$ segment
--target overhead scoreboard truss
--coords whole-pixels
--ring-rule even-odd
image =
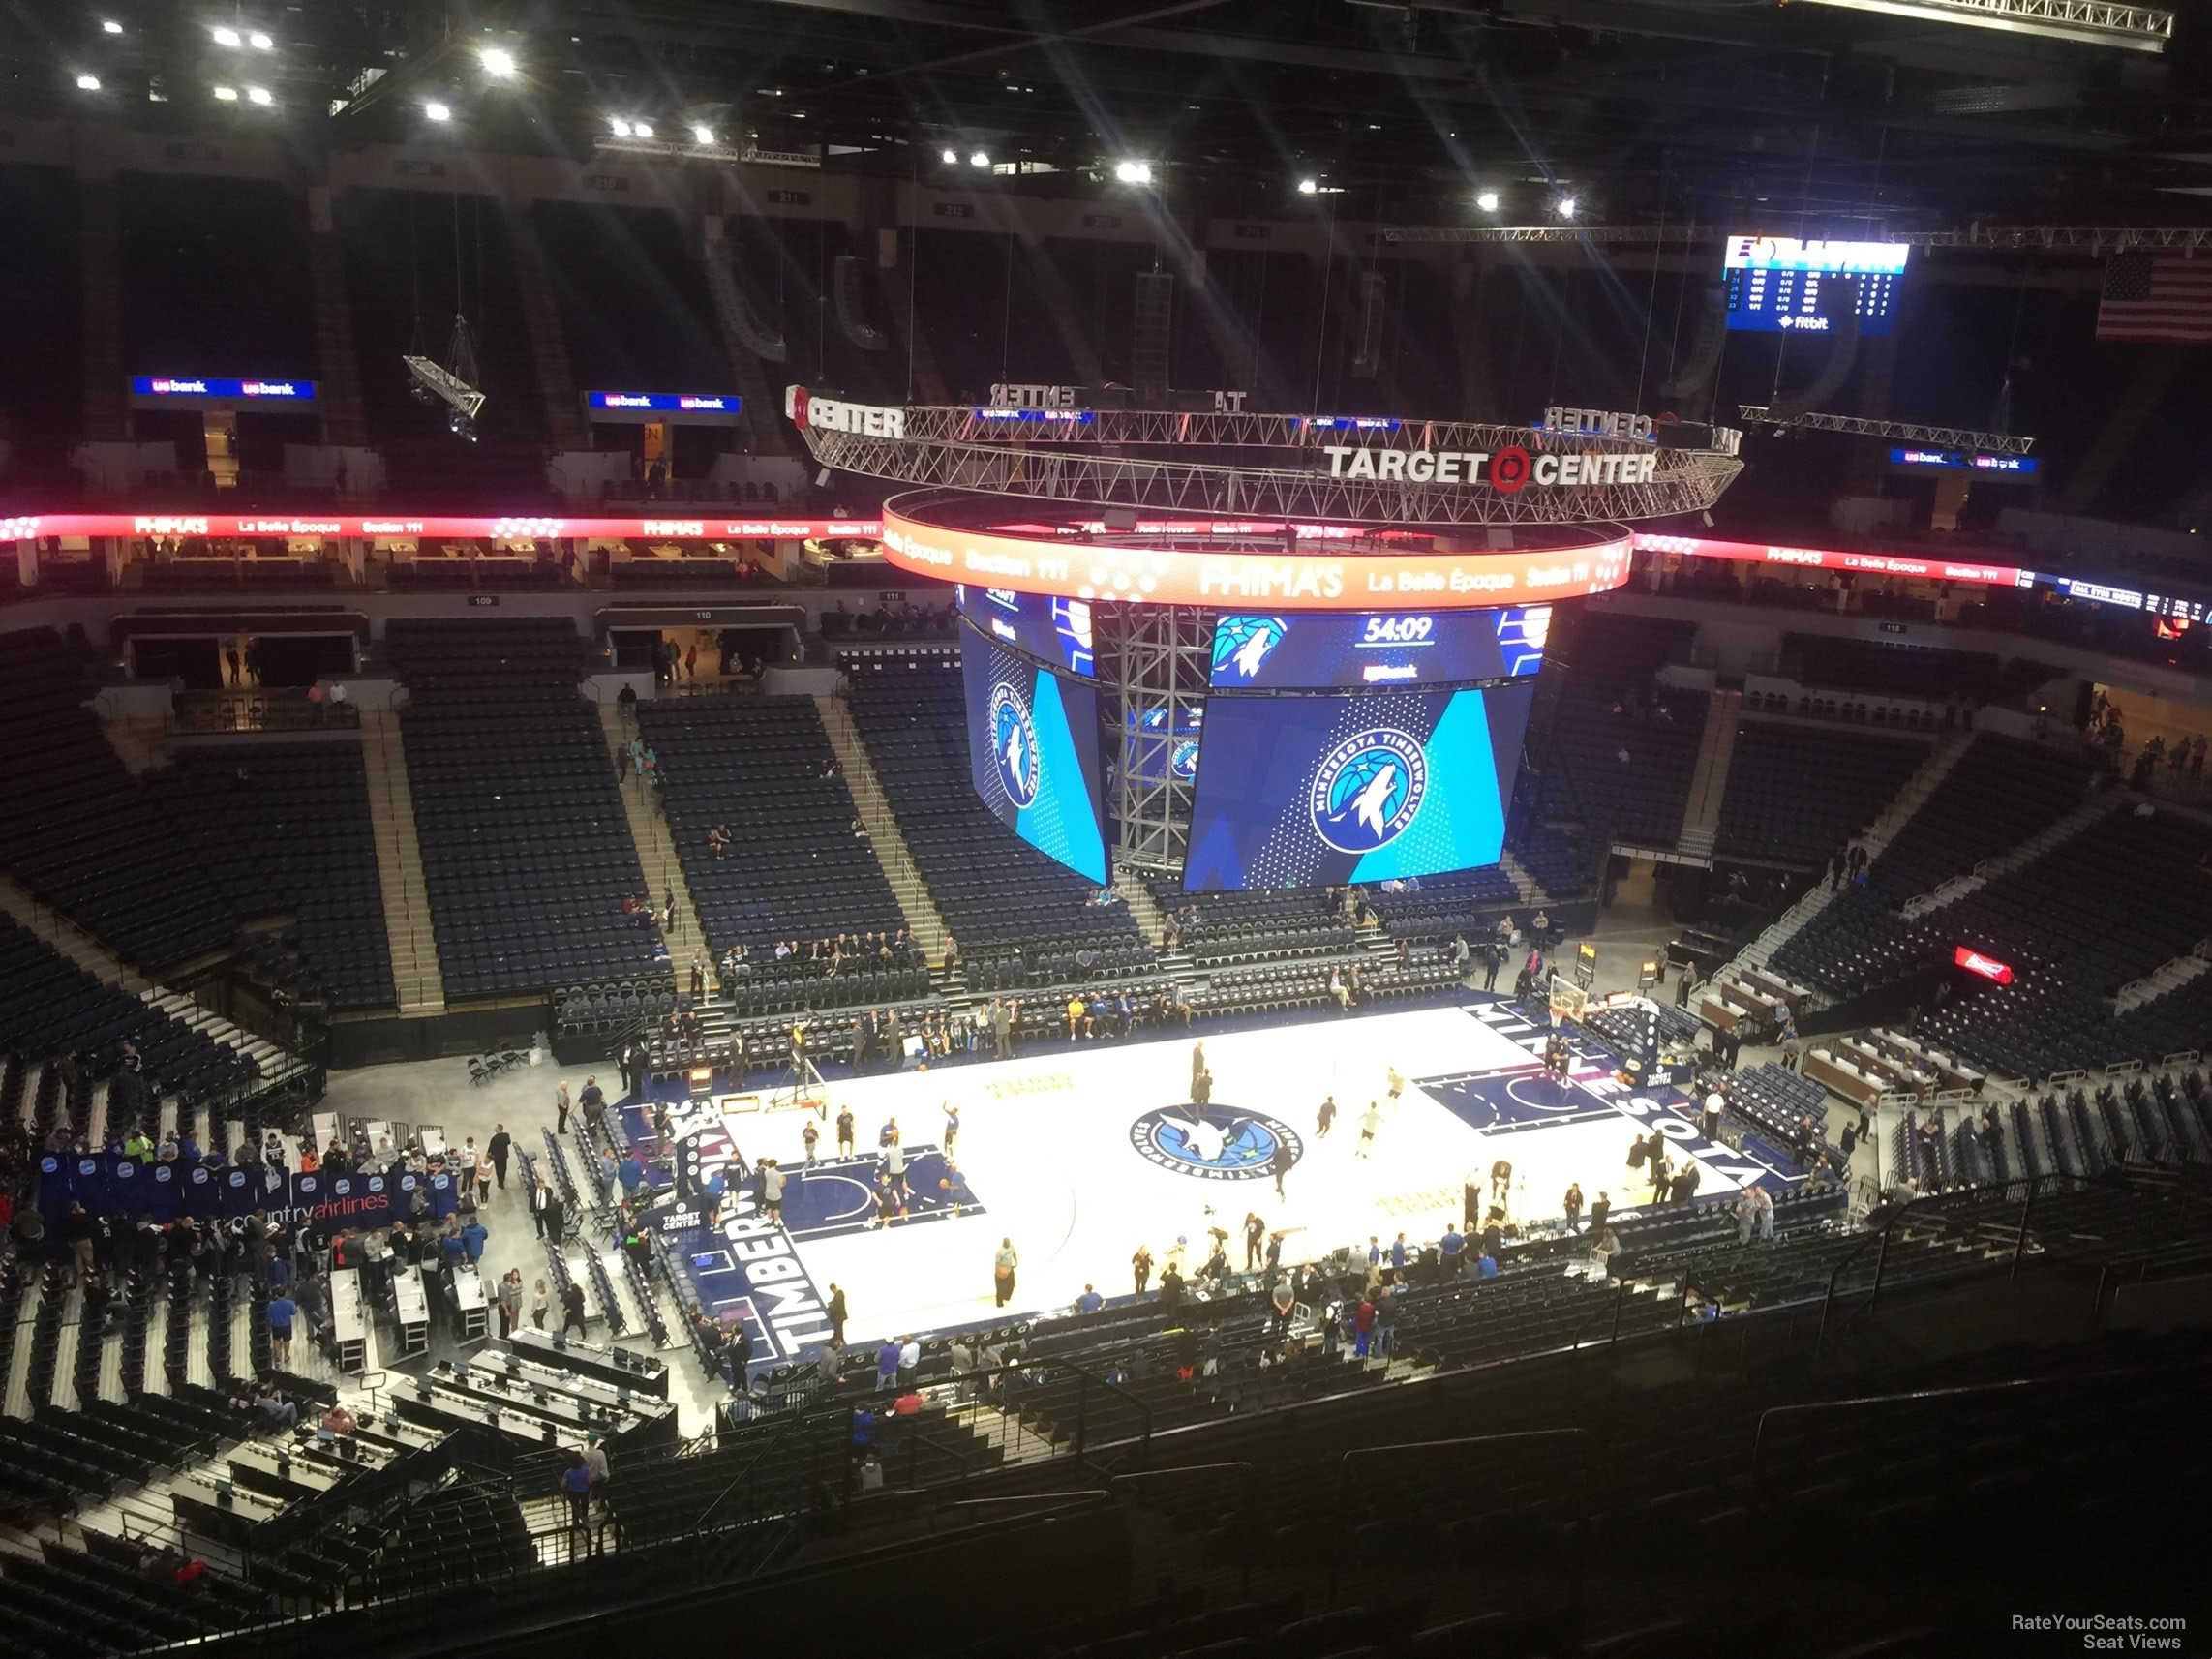
[[[786,391],[786,409],[819,466],[922,489],[1229,518],[1277,518],[1372,526],[1475,527],[1575,526],[1641,521],[1708,510],[1742,469],[1733,455],[1633,437],[1549,431],[1539,426],[1409,420],[1383,416],[863,405],[819,396],[795,385]]]

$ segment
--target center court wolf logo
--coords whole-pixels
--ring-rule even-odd
[[[992,689],[989,708],[989,727],[992,737],[992,755],[999,781],[1016,809],[1027,809],[1037,798],[1040,774],[1035,727],[1027,703],[1014,686],[1002,682]]]
[[[1247,682],[1255,678],[1264,660],[1287,636],[1288,625],[1283,618],[1269,616],[1224,617],[1218,625],[1212,650],[1213,671],[1217,681],[1229,670]]]
[[[1395,728],[1375,728],[1353,735],[1329,751],[1315,771],[1308,806],[1317,835],[1337,851],[1357,855],[1375,852],[1395,840],[1415,819],[1426,794],[1429,761],[1419,740]]]
[[[1211,1121],[1195,1117],[1193,1107],[1147,1111],[1131,1126],[1129,1140],[1139,1156],[1159,1167],[1203,1180],[1248,1181],[1271,1178],[1273,1161],[1278,1147],[1287,1148],[1293,1161],[1302,1157],[1302,1142],[1293,1129],[1274,1118],[1224,1109]]]

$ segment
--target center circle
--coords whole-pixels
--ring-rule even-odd
[[[1141,1158],[1158,1167],[1197,1179],[1217,1181],[1249,1181],[1272,1179],[1277,1151],[1287,1151],[1293,1165],[1303,1157],[1303,1143],[1295,1129],[1273,1117],[1217,1103],[1203,1110],[1190,1103],[1147,1111],[1136,1118],[1128,1131],[1131,1144]]]

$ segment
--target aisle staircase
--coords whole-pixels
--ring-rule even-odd
[[[165,724],[160,718],[135,719],[106,711],[108,700],[102,698],[94,705],[100,711],[100,724],[104,735],[132,776],[138,779],[172,763],[173,758]]]
[[[327,187],[311,187],[309,261],[318,378],[318,407],[327,443],[353,448],[367,444],[368,434],[360,397],[358,368],[346,284],[344,253],[330,220]]]
[[[1824,879],[1818,879],[1780,916],[1712,975],[1707,983],[1723,993],[1738,987],[1747,1001],[1751,988],[1745,981],[1772,978],[1770,963],[1778,950],[1831,905],[1839,890]],[[1954,767],[1973,739],[1972,732],[1955,733],[1940,740],[1860,839],[1871,857],[1878,857]],[[1827,1006],[1833,999],[1804,987],[1793,987],[1794,999],[1802,1011]]]
[[[1974,741],[1974,732],[1964,729],[1942,738],[1860,839],[1871,859],[1880,857],[1903,827],[1948,776]]]
[[[1144,940],[1158,950],[1164,938],[1166,915],[1140,875],[1129,868],[1115,870],[1112,884],[1114,890],[1121,894]]]
[[[555,449],[573,451],[591,448],[590,435],[583,419],[541,239],[526,213],[513,213],[507,219],[512,259],[523,310],[525,326]]]
[[[648,882],[648,890],[653,906],[653,925],[659,929],[681,989],[688,983],[688,967],[692,950],[706,950],[712,960],[712,942],[708,940],[668,823],[649,786],[633,771],[621,783],[620,792],[634,845]],[[597,707],[612,765],[618,750],[625,747],[636,732],[619,706],[610,702]],[[678,905],[677,937],[670,938],[661,923],[664,899],[672,890]]]
[[[386,932],[399,1012],[410,1018],[444,1013],[445,997],[397,712],[373,709],[362,713],[361,740]]]
[[[931,962],[940,962],[952,935],[923,878],[888,802],[864,744],[843,703],[835,697],[818,696],[813,699],[875,856],[896,898],[907,926]]]
[[[2124,1014],[2172,992],[2212,969],[2212,937],[2197,943],[2190,954],[2170,959],[2147,975],[2121,987],[2115,1002],[2115,1012]]]
[[[1541,908],[1556,902],[1510,850],[1501,850],[1499,868],[1513,883],[1520,904]]]
[[[123,314],[120,206],[113,173],[85,178],[81,183],[78,228],[79,268],[82,273],[80,356],[83,378],[83,437],[92,441],[122,441],[130,437],[122,335]]]
[[[63,913],[39,901],[30,891],[11,878],[0,875],[0,912],[53,948],[74,964],[102,981],[135,993],[145,991],[152,981]]]
[[[1682,824],[1677,844],[1681,853],[1709,865],[1713,855],[1718,825],[1740,722],[1743,695],[1740,689],[1716,689],[1712,693],[1694,767]]]
[[[2131,799],[2121,790],[2104,792],[2012,849],[1976,864],[1971,872],[1951,878],[1929,891],[1911,898],[1902,908],[1903,916],[1914,919],[1959,900],[1988,884],[2022,868],[2096,825]]]
[[[782,414],[783,402],[777,378],[781,355],[773,363],[764,359],[747,338],[748,330],[765,338],[766,333],[749,308],[732,265],[732,251],[723,243],[720,218],[712,218],[704,245],[704,266],[730,372],[730,383],[741,399],[750,452],[756,456],[796,459],[801,453]]]

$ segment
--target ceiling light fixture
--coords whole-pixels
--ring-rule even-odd
[[[649,140],[654,136],[654,129],[650,123],[643,121],[637,121],[632,124],[632,129],[636,136]]]
[[[957,164],[958,156],[956,151],[948,148],[941,151],[941,159],[944,164],[949,166]]]
[[[248,44],[255,49],[262,51],[273,50],[273,40],[267,33],[257,31],[248,36]]]
[[[449,107],[441,103],[433,102],[425,105],[424,113],[430,121],[439,123],[448,121],[451,113]]]
[[[486,71],[493,75],[501,78],[511,76],[516,71],[516,61],[511,52],[500,47],[488,47],[481,53],[481,61]]]
[[[1486,213],[1496,213],[1500,205],[1500,196],[1496,190],[1484,190],[1477,193],[1475,199],[1475,204],[1479,211]]]
[[[273,96],[268,89],[256,86],[247,88],[247,100],[256,106],[266,106],[273,103]]]
[[[1310,177],[1299,179],[1296,187],[1299,194],[1310,196],[1318,194],[1319,188],[1318,181]]]
[[[76,78],[76,85],[79,90],[87,92],[98,92],[101,88],[101,83],[98,77],[90,74],[79,74]]]
[[[212,38],[217,45],[225,47],[235,48],[241,45],[241,37],[236,30],[224,26],[219,26],[212,29]]]
[[[610,122],[612,134],[619,137],[627,137],[632,136],[632,127],[628,121],[620,117],[613,117]]]
[[[1555,204],[1555,212],[1561,219],[1571,219],[1575,217],[1578,207],[1577,198],[1570,195],[1560,197]]]
[[[1149,185],[1152,181],[1152,170],[1148,163],[1142,161],[1127,160],[1115,164],[1114,176],[1117,182],[1133,185]]]
[[[715,138],[712,129],[705,124],[695,124],[691,130],[695,142],[703,146],[714,144]]]
[[[225,85],[218,85],[213,88],[213,95],[218,102],[236,102],[239,95],[234,88]]]
[[[977,168],[987,168],[990,165],[990,159],[986,152],[980,149],[971,153],[968,159],[970,166]]]
[[[113,19],[104,19],[102,24],[103,32],[109,35],[120,35],[124,33],[124,26],[120,21]]]

